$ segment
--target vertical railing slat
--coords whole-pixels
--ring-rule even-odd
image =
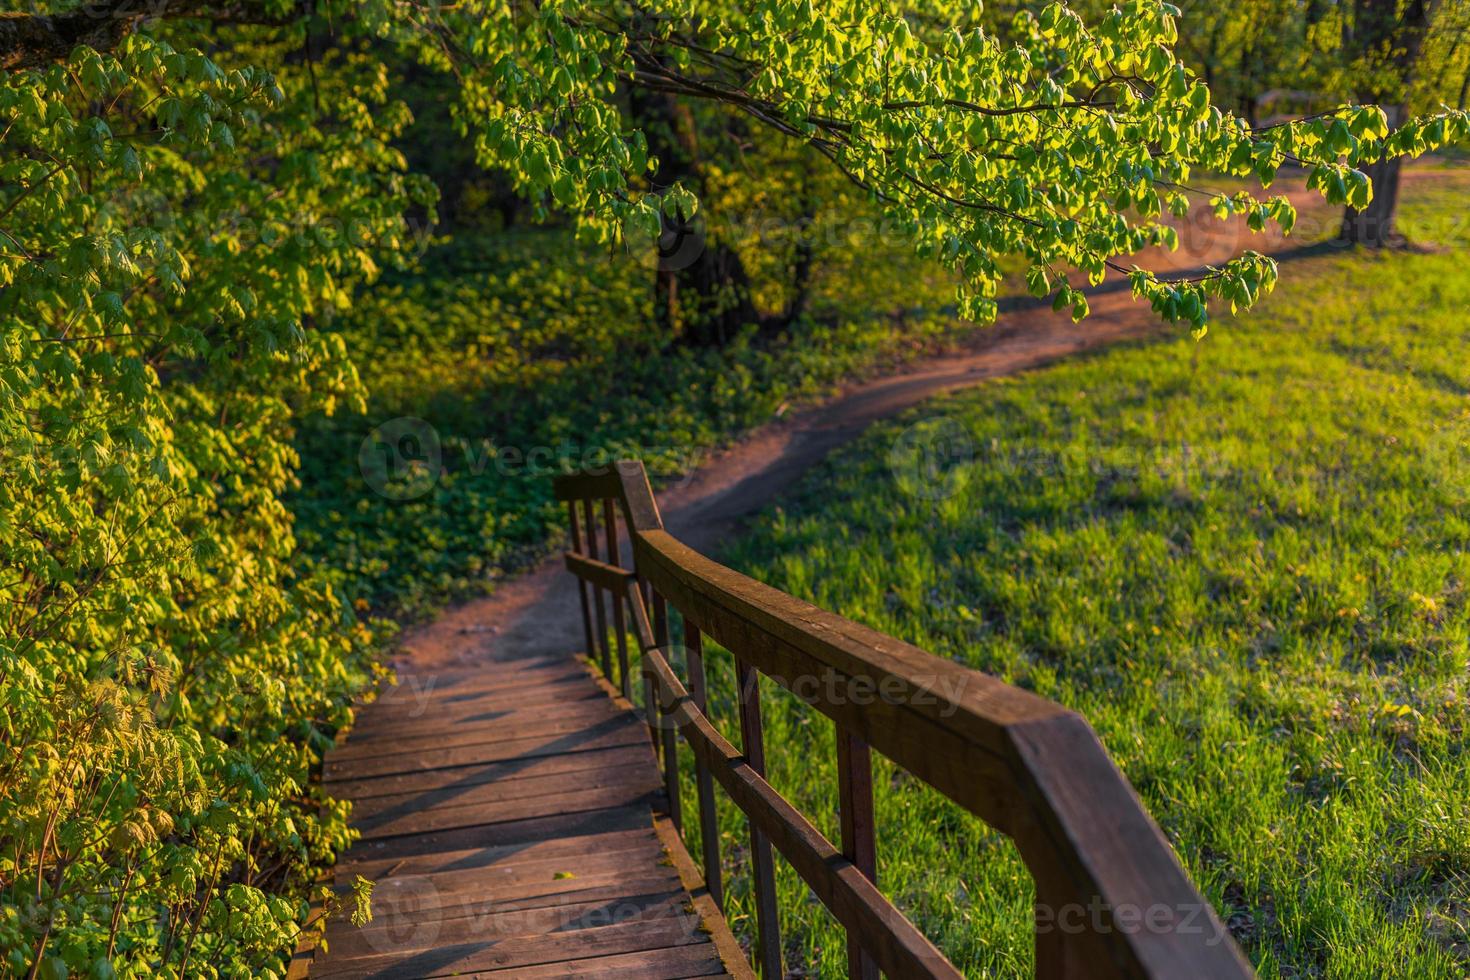
[[[780,980],[784,975],[771,843],[764,833],[751,826],[751,840],[758,932],[758,957],[763,975],[768,980]],[[747,761],[754,771],[764,776],[765,766],[758,670],[744,664],[737,658],[735,662],[743,749]]]
[[[619,686],[624,698],[631,702],[632,698],[624,603],[621,597],[615,595],[611,597],[614,630],[620,675]],[[620,562],[615,504],[610,497],[604,500],[603,512],[607,564],[617,566]]]
[[[662,699],[667,709],[662,712],[662,731],[664,779],[670,819],[676,830],[682,831],[682,808],[679,760],[676,725],[672,718],[673,699],[669,697]]]
[[[663,596],[656,591],[651,591],[653,618],[653,627],[656,643],[661,647],[667,647],[670,639],[667,603]]]
[[[607,637],[606,612],[601,588],[593,584],[592,591],[595,602],[595,619],[601,666],[604,676],[611,680],[613,674],[611,660],[611,655]],[[598,559],[595,510],[592,499],[588,498],[584,500],[584,516],[588,546],[588,558]],[[616,606],[619,599],[615,596],[611,598]],[[589,649],[588,656],[592,655],[593,651]]]
[[[696,786],[705,877],[708,892],[718,908],[724,912],[723,888],[718,821],[712,774],[702,758],[696,755],[695,760]],[[688,667],[689,688],[692,699],[700,711],[708,716],[706,675],[701,634],[698,628],[685,619],[683,625]]]
[[[676,830],[682,831],[682,803],[679,773],[678,736],[677,727],[672,718],[673,703],[670,694],[659,691],[659,715],[661,722],[660,742],[663,772],[669,817]],[[658,592],[650,590],[653,619],[652,629],[656,646],[673,669],[666,600]]]
[[[640,672],[643,678],[644,697],[643,716],[657,765],[662,742],[659,737],[659,706],[662,702],[661,690],[652,673],[643,669],[645,665],[640,658]],[[639,648],[641,652],[651,633],[644,593],[636,579],[625,586],[624,595],[634,622],[639,640]]]
[[[838,764],[841,845],[843,853],[869,881],[877,882],[871,750],[861,738],[837,726],[836,733]],[[879,980],[877,964],[862,950],[860,940],[849,929],[847,938],[849,967],[849,977],[855,980]]]
[[[586,653],[589,657],[593,655],[593,629],[588,594],[588,584],[579,577],[577,578]],[[579,554],[583,554],[582,536],[575,501],[568,500],[567,504],[570,521],[570,526],[572,550]]]

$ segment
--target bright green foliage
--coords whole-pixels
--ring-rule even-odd
[[[1444,103],[1464,110],[1470,98],[1470,3],[1461,0],[1440,3],[1433,27],[1426,38],[1422,56],[1423,67],[1414,80],[1409,93],[1411,104],[1419,105]]]
[[[1432,111],[1442,103],[1465,108],[1458,100],[1470,57],[1466,28],[1470,18],[1470,5],[1461,0],[1430,2],[1431,20],[1418,61],[1405,78],[1404,66],[1395,63],[1395,44],[1371,43],[1363,37],[1362,18],[1375,7],[1359,0],[1323,0],[1303,4],[1292,0],[1238,0],[1232,3],[1194,3],[1186,6],[1176,53],[1208,82],[1216,103],[1256,120],[1320,109],[1373,92],[1385,104],[1407,104],[1416,111]],[[1072,6],[1088,20],[1111,6],[1103,0],[1080,0]],[[1399,0],[1401,13],[1419,0]]]
[[[874,431],[827,463],[724,556],[737,569],[853,618],[1083,711],[1263,977],[1462,978],[1470,966],[1470,614],[1465,583],[1470,580],[1470,420],[1465,412],[1470,366],[1444,353],[1466,345],[1470,279],[1460,254],[1309,258],[1292,264],[1293,278],[1264,308],[1200,346],[1184,340],[1113,351],[941,400]],[[885,763],[874,774],[882,887],[970,975],[1025,976],[1031,960],[1030,877],[1007,840]],[[770,780],[835,837],[836,758],[830,722],[769,686],[764,719]],[[778,860],[788,964],[820,977],[845,975],[842,933]],[[722,817],[736,928],[753,933],[743,821],[727,808]],[[712,661],[714,715],[729,734],[737,730],[729,659]],[[916,461],[915,446],[952,446],[955,430],[967,434],[973,457],[931,471]],[[1437,214],[1462,199],[1470,185],[1463,177],[1421,202]],[[1412,222],[1424,182],[1413,180],[1405,207]]]
[[[647,144],[623,113],[626,85],[658,86],[729,109],[822,155],[925,256],[963,277],[962,313],[986,320],[1005,256],[1023,256],[1033,289],[1080,317],[1088,311],[1076,285],[1143,245],[1173,238],[1157,217],[1187,207],[1189,175],[1198,167],[1267,180],[1283,162],[1303,162],[1330,200],[1364,202],[1370,190],[1354,165],[1463,138],[1467,119],[1452,113],[1387,134],[1379,111],[1360,107],[1257,133],[1211,107],[1209,93],[1172,55],[1175,10],[1154,0],[1133,0],[1087,26],[1061,5],[1018,18],[1006,44],[974,26],[970,4],[930,3],[921,16],[851,0],[727,4],[613,3],[314,4],[311,18],[282,1],[201,7],[202,15],[256,19],[271,28],[160,18],[104,54],[79,47],[64,63],[8,72],[0,81],[0,429],[8,466],[0,497],[5,612],[0,615],[0,951],[5,969],[46,975],[273,975],[295,937],[311,872],[347,841],[343,806],[325,800],[307,776],[370,673],[374,634],[340,592],[348,576],[390,568],[402,546],[371,539],[386,515],[374,498],[349,517],[327,506],[309,515],[314,554],[333,556],[334,569],[299,554],[286,497],[300,464],[292,445],[299,419],[365,405],[347,343],[365,334],[320,330],[388,260],[412,246],[401,215],[433,200],[389,143],[409,121],[393,98],[383,47],[395,43],[461,79],[459,118],[486,162],[504,167],[539,210],[573,213],[584,238],[605,248],[657,232],[663,207],[696,208],[688,188],[652,196]],[[701,445],[764,414],[778,393],[812,391],[833,380],[829,349],[860,362],[874,323],[843,321],[784,352],[744,352],[663,375],[657,399],[679,392],[670,434]],[[526,417],[533,403],[513,405],[514,437],[552,438],[609,404],[582,400],[585,313],[544,315],[513,285],[502,313],[534,323],[528,332],[488,329],[483,348],[587,411]],[[1133,285],[1164,317],[1204,327],[1208,297],[1248,306],[1276,280],[1275,264],[1250,253],[1198,281],[1165,283],[1138,271]],[[536,542],[545,498],[489,493],[467,480],[469,524],[411,546],[474,555],[520,520]],[[1291,206],[1242,194],[1212,202],[1218,210],[1291,225]],[[469,331],[435,341],[429,319],[410,319],[398,336],[448,359]],[[626,445],[633,422],[665,411],[650,396],[602,446]],[[479,571],[467,560],[434,572],[441,595]],[[740,199],[730,173],[713,171],[713,193]],[[457,448],[485,449],[483,414]],[[605,302],[632,313],[642,299],[629,289]],[[430,286],[405,290],[404,302],[438,298]],[[342,560],[366,537],[362,569]],[[444,312],[464,317],[476,288]],[[713,374],[725,379],[717,392],[694,388]],[[642,337],[652,355],[668,338]]]
[[[1176,9],[1157,0],[1128,0],[1089,25],[1061,3],[1018,15],[1009,46],[972,22],[972,4],[933,3],[921,16],[856,0],[815,5],[807,0],[760,0],[736,6],[702,6],[695,16],[680,2],[651,3],[635,15],[617,5],[552,2],[532,6],[506,2],[460,4],[445,13],[447,33],[466,40],[449,57],[466,76],[465,124],[477,133],[484,160],[509,168],[525,195],[576,214],[587,237],[600,242],[657,234],[661,211],[696,207],[689,189],[676,186],[664,196],[647,193],[644,177],[655,168],[644,139],[617,110],[616,92],[629,81],[728,106],[819,151],[899,222],[919,250],[962,273],[961,310],[978,321],[992,318],[1000,255],[1022,254],[1047,277],[1058,307],[1085,316],[1079,278],[1097,282],[1118,256],[1173,239],[1160,214],[1186,207],[1191,175],[1201,169],[1269,181],[1286,161],[1310,168],[1312,186],[1334,203],[1365,204],[1372,190],[1356,166],[1389,155],[1416,154],[1470,134],[1465,115],[1448,111],[1389,132],[1381,110],[1348,106],[1304,121],[1254,131],[1212,105],[1207,88],[1174,55]],[[1201,279],[1167,282],[1139,270],[1133,285],[1166,318],[1204,328],[1211,297],[1244,308],[1275,283],[1274,263],[1248,252]],[[1295,215],[1286,199],[1240,195],[1228,208],[1290,227]]]
[[[0,437],[6,468],[0,488],[0,743],[0,973],[25,973],[40,952],[40,976],[275,976],[301,922],[309,875],[347,840],[344,809],[307,784],[311,764],[350,715],[346,704],[370,674],[371,639],[320,573],[293,569],[293,523],[280,498],[294,478],[293,413],[361,397],[341,339],[309,329],[311,320],[341,306],[403,237],[402,210],[425,189],[403,177],[399,157],[384,142],[405,119],[386,97],[386,79],[371,59],[346,53],[322,90],[236,62],[249,37],[214,33],[236,56],[205,57],[188,37],[132,36],[112,55],[79,48],[66,63],[0,78]],[[316,98],[331,99],[332,118],[317,115]],[[278,48],[251,52],[280,62]]]

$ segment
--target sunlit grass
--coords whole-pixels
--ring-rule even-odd
[[[1288,263],[1279,292],[1253,317],[1218,323],[1200,346],[1187,339],[1116,349],[935,401],[862,439],[815,471],[724,556],[730,564],[770,584],[1080,710],[1090,721],[1263,977],[1464,977],[1470,965],[1470,759],[1466,752],[1470,547],[1470,267],[1462,250],[1378,257],[1338,252]],[[1030,880],[1010,844],[932,793],[884,767],[876,781],[882,885],[968,974],[1010,975],[1030,968]],[[835,771],[831,724],[767,687],[766,733],[773,783],[835,838]],[[788,965],[826,978],[846,975],[841,932],[787,866],[779,869]],[[964,431],[972,451],[935,482],[905,464],[904,441],[944,427]],[[722,813],[737,932],[751,936],[744,821],[727,805]],[[1465,183],[1411,186],[1406,228],[1440,228],[1446,210],[1464,208]],[[715,716],[734,734],[728,663],[717,662]]]

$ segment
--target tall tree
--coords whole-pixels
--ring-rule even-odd
[[[1408,99],[1420,71],[1420,58],[1441,0],[1354,0],[1351,17],[1344,21],[1343,50],[1357,54],[1351,65],[1351,75],[1356,81],[1354,96],[1364,101],[1382,104],[1391,126],[1400,123],[1409,112]],[[1394,155],[1376,159],[1365,159],[1365,168],[1375,190],[1371,201],[1362,207],[1347,207],[1339,236],[1344,241],[1376,248],[1401,244],[1403,240],[1396,227],[1402,159]]]
[[[648,258],[655,266],[655,314],[664,328],[696,346],[720,346],[737,336],[742,328],[760,320],[751,299],[749,277],[739,253],[678,198],[660,211],[659,235]],[[649,186],[656,196],[678,186],[703,195],[705,190],[699,129],[692,108],[668,92],[634,85],[629,94],[631,120],[644,136],[656,167],[649,176]]]

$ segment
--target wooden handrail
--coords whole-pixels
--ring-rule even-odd
[[[604,591],[611,595],[619,645],[627,609],[640,652],[650,730],[662,756],[676,823],[680,782],[673,733],[681,733],[694,751],[701,826],[711,895],[721,895],[710,783],[720,784],[751,821],[761,965],[766,976],[779,975],[779,943],[769,849],[773,844],[848,931],[850,972],[853,977],[956,977],[957,971],[877,889],[872,822],[870,746],[1013,839],[1036,884],[1036,975],[1046,977],[1244,978],[1254,975],[1211,907],[1191,883],[1159,830],[1082,716],[1052,702],[806,603],[720,565],[682,544],[664,529],[642,464],[631,460],[599,472],[558,477],[554,485],[576,528],[578,502],[586,516],[587,554],[577,533],[566,565],[597,600],[582,606],[589,639],[600,630],[603,670],[611,674],[601,603]],[[780,684],[836,723],[843,840],[834,846],[764,780],[757,672]],[[704,715],[702,636],[712,637],[736,656],[744,750],[726,741]],[[668,663],[663,602],[681,614],[691,654],[687,684]],[[630,534],[633,569],[619,568],[615,508]],[[597,558],[593,501],[604,500],[604,557]],[[620,683],[629,692],[629,666],[620,646]]]

